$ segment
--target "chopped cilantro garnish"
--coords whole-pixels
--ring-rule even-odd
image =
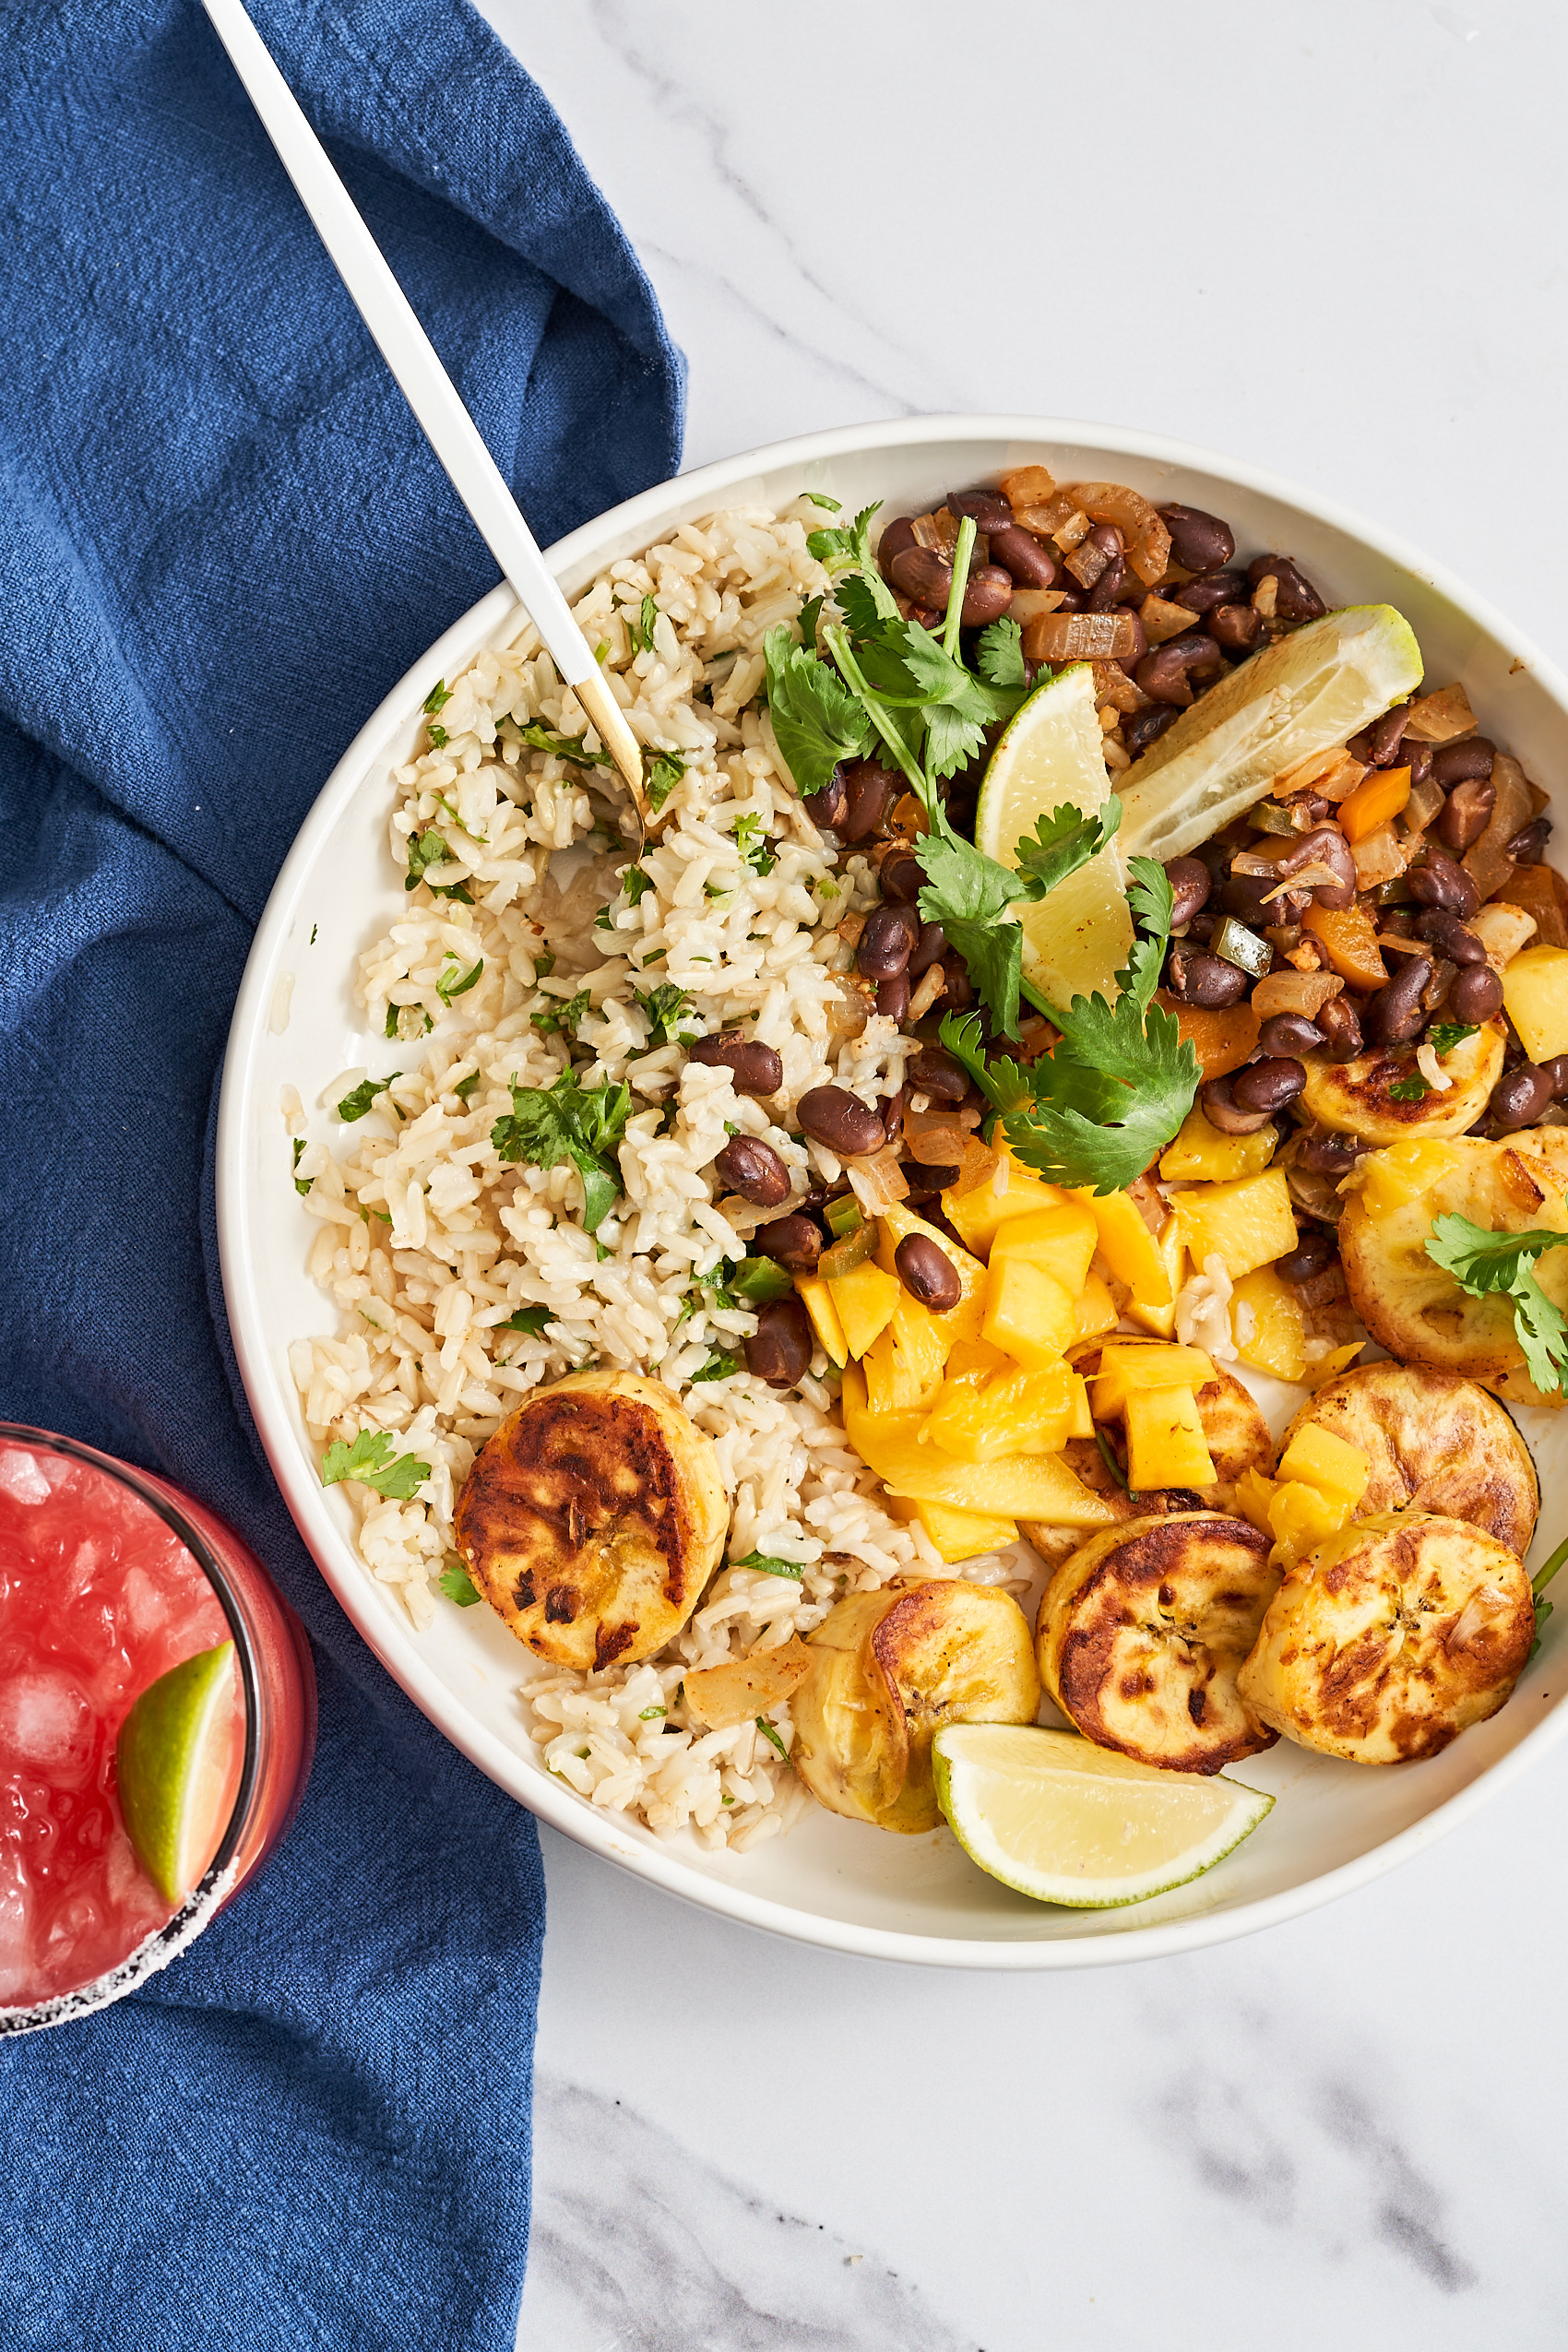
[[[300,1161],[307,1146],[304,1139],[296,1136],[292,1142],[292,1169],[297,1171]],[[303,1196],[309,1194],[315,1179],[301,1179],[296,1172],[292,1179],[296,1192]]]
[[[661,753],[655,756],[648,773],[647,790],[650,808],[656,813],[660,811],[685,773],[685,763],[678,754]]]
[[[439,833],[432,829],[410,840],[408,847],[409,863],[404,890],[411,892],[423,879],[434,895],[472,904],[471,895],[463,882],[448,885],[437,885],[427,880],[427,868],[453,861],[449,845]]]
[[[710,1382],[731,1376],[741,1369],[741,1360],[736,1354],[716,1348],[711,1351],[704,1364],[691,1376],[694,1383]]]
[[[1459,1044],[1468,1038],[1479,1033],[1479,1024],[1436,1023],[1429,1032],[1430,1040],[1440,1059],[1447,1056]]]
[[[395,1441],[389,1432],[362,1430],[350,1444],[339,1440],[329,1445],[323,1458],[322,1481],[325,1487],[348,1478],[369,1486],[387,1499],[409,1502],[432,1474],[431,1465],[410,1455],[391,1459]]]
[[[318,925],[313,923],[309,944],[314,946],[316,942],[318,934]]]
[[[580,1020],[591,1007],[591,992],[585,988],[567,1000],[551,999],[548,1008],[530,1016],[535,1028],[543,1034],[564,1033],[575,1039]]]
[[[819,596],[809,600],[803,604],[798,619],[802,644],[806,650],[815,652],[818,628],[825,600]]]
[[[445,962],[437,981],[437,993],[445,1004],[450,1005],[455,999],[472,989],[484,972],[484,961],[482,957],[478,958],[472,968],[465,973],[456,953],[448,948]]]
[[[638,619],[634,635],[634,645],[636,649],[645,651],[653,649],[653,634],[659,616],[659,609],[655,598],[651,594],[642,597]]]
[[[466,1102],[469,1101],[473,1094],[481,1082],[481,1073],[477,1068],[453,1087],[452,1091],[461,1099]]]
[[[1387,1091],[1392,1099],[1406,1102],[1419,1101],[1433,1091],[1430,1082],[1419,1071],[1389,1085]]]
[[[577,1168],[585,1188],[584,1229],[591,1236],[607,1216],[622,1190],[618,1163],[613,1156],[624,1136],[633,1106],[628,1084],[583,1088],[567,1071],[547,1090],[512,1087],[513,1111],[492,1126],[492,1142],[503,1161],[523,1161],[547,1170],[569,1161]]]
[[[764,1716],[759,1715],[755,1718],[755,1727],[777,1751],[779,1756],[787,1765],[790,1761],[789,1754],[777,1730]]]
[[[498,1328],[517,1331],[531,1336],[540,1336],[553,1317],[553,1311],[543,1305],[534,1305],[516,1310]]]
[[[580,739],[566,738],[554,734],[539,723],[532,723],[518,729],[523,742],[535,749],[583,766],[613,766],[614,762],[607,753],[589,753]]]
[[[370,1111],[377,1097],[387,1089],[400,1073],[394,1072],[381,1081],[367,1078],[339,1101],[337,1107],[339,1117],[346,1123],[355,1123]]]
[[[674,1042],[688,1045],[695,1040],[695,1033],[678,1034],[676,1025],[685,1016],[695,1017],[695,1009],[686,994],[671,982],[661,984],[646,995],[634,988],[631,992],[649,1022],[648,1050],[653,1050]]]
[[[770,845],[763,834],[763,819],[754,812],[744,812],[735,819],[734,837],[741,862],[760,877],[772,870],[777,861]]]
[[[386,1012],[384,1029],[385,1036],[387,1040],[395,1039],[398,1034],[399,1020],[401,1008],[389,1002]]]
[[[425,713],[433,716],[440,712],[451,698],[451,691],[445,687],[444,680],[439,680],[423,701],[422,708]]]
[[[638,1712],[638,1721],[648,1721],[667,1717],[668,1710],[662,1705],[651,1705]]]
[[[470,1576],[458,1561],[452,1559],[436,1578],[440,1590],[458,1606],[466,1608],[477,1604],[482,1598]]]
[[[553,950],[546,948],[532,956],[531,960],[536,979],[542,979],[550,976],[554,970],[557,959]]]
[[[427,727],[427,736],[429,743],[434,748],[444,748],[447,743],[449,739],[447,731],[444,726],[433,721]]]
[[[818,507],[833,513],[842,512],[841,502],[827,493],[807,493],[805,494],[810,503]]]
[[[1512,1298],[1516,1338],[1525,1355],[1529,1379],[1544,1394],[1568,1393],[1568,1320],[1539,1287],[1533,1269],[1541,1253],[1568,1244],[1568,1235],[1538,1228],[1513,1233],[1488,1229],[1457,1214],[1437,1217],[1426,1246],[1427,1256],[1451,1276],[1464,1292],[1479,1299],[1497,1292]]]
[[[766,1556],[755,1551],[745,1557],[731,1562],[730,1566],[738,1569],[743,1569],[800,1581],[804,1572],[802,1563],[774,1556]]]
[[[623,891],[629,904],[635,907],[645,894],[656,887],[652,878],[638,866],[633,865],[625,870],[621,878]]]

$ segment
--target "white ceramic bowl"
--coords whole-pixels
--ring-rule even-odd
[[[482,646],[506,641],[520,624],[511,592],[499,587],[442,636],[368,720],[327,781],[282,869],[256,936],[235,1011],[221,1095],[217,1204],[225,1289],[241,1369],[271,1466],[322,1574],[377,1657],[430,1719],[491,1778],[569,1836],[655,1883],[726,1916],[835,1949],[929,1964],[1017,1969],[1085,1966],[1189,1950],[1289,1918],[1380,1874],[1465,1818],[1568,1728],[1556,1657],[1568,1640],[1566,1609],[1504,1711],[1431,1762],[1374,1771],[1333,1762],[1284,1741],[1235,1775],[1279,1800],[1260,1831],[1206,1877],[1156,1901],[1103,1913],[1032,1905],[974,1870],[946,1832],[894,1837],[820,1812],[744,1858],[707,1854],[685,1835],[663,1843],[626,1818],[596,1810],[545,1773],[522,1732],[517,1693],[528,1658],[490,1610],[445,1609],[423,1637],[356,1559],[342,1497],[322,1488],[287,1368],[290,1340],[334,1329],[334,1309],[304,1273],[314,1227],[298,1213],[279,1106],[281,1087],[295,1085],[317,1125],[319,1091],[343,1067],[384,1059],[350,992],[357,956],[403,903],[385,847],[389,766],[409,756],[431,681],[457,674]],[[550,559],[570,594],[613,557],[641,550],[673,523],[742,496],[780,503],[807,488],[832,492],[849,511],[879,498],[889,515],[928,506],[938,493],[1039,457],[1061,479],[1114,479],[1224,515],[1242,549],[1292,552],[1330,602],[1392,600],[1416,626],[1434,684],[1461,678],[1483,723],[1545,783],[1557,773],[1568,744],[1568,683],[1489,606],[1393,540],[1286,484],[1187,446],[1086,425],[1015,418],[913,419],[802,437],[708,467],[634,498],[559,542]],[[1535,1565],[1562,1533],[1554,1505],[1568,1435],[1557,1416],[1523,1415],[1548,1496]]]

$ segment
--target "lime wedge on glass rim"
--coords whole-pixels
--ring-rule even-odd
[[[236,1796],[243,1742],[234,1644],[229,1640],[182,1661],[142,1691],[121,1725],[116,1749],[118,1793],[125,1826],[137,1858],[166,1900],[178,1905],[199,1884],[222,1838]]]
[[[1307,757],[1341,745],[1420,684],[1424,664],[1409,623],[1391,605],[1368,605],[1334,611],[1264,647],[1197,697],[1121,778],[1118,788],[1124,811],[1119,843],[1123,856],[1146,855],[1165,861],[1194,849],[1266,795],[1276,778]]]
[[[1089,664],[1076,662],[1041,682],[1011,719],[988,763],[976,810],[975,847],[1004,867],[1015,868],[1017,842],[1033,834],[1038,817],[1069,803],[1088,814],[1100,806],[1111,790]],[[1116,994],[1112,974],[1125,965],[1134,938],[1119,843],[1115,840],[1039,902],[1023,901],[1016,908],[1024,932],[1023,971],[1027,982],[1051,1003],[1066,1005],[1075,994]]]
[[[971,1723],[944,1726],[936,1734],[932,1752],[936,1795],[943,1812],[968,1856],[992,1877],[1036,1900],[1074,1907],[1111,1907],[1146,1899],[1198,1877],[1233,1849],[1266,1815],[1275,1800],[1225,1777],[1180,1774],[1146,1765],[1070,1733],[1033,1727]]]

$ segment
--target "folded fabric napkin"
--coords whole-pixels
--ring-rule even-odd
[[[15,0],[6,16],[0,570],[0,1273],[6,1320],[0,1415],[69,1432],[169,1475],[244,1533],[301,1613],[315,1641],[322,1711],[315,1774],[297,1825],[263,1876],[146,1992],[90,2019],[0,2047],[0,2335],[10,2352],[83,2347],[510,2346],[529,2218],[530,2056],[544,1905],[535,1827],[418,1716],[360,1644],[311,1563],[276,1492],[247,1416],[225,1329],[211,1221],[210,1113],[228,1022],[252,930],[289,843],[340,750],[397,677],[494,578],[494,568],[375,354],[195,0]],[[252,11],[446,361],[542,541],[675,469],[682,375],[646,278],[541,94],[462,0],[262,0]]]

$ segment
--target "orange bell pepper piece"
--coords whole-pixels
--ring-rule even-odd
[[[1361,840],[1380,825],[1402,813],[1411,793],[1411,770],[1408,766],[1371,770],[1339,805],[1338,816],[1345,836],[1352,845]]]
[[[1354,987],[1365,992],[1383,986],[1389,975],[1377,944],[1374,921],[1369,910],[1358,905],[1342,910],[1326,909],[1313,902],[1302,915],[1303,927],[1315,937],[1326,954],[1331,967]]]

